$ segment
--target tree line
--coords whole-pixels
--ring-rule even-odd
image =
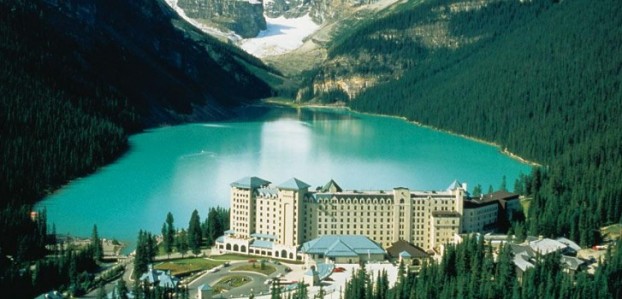
[[[601,226],[622,221],[622,152],[622,118],[614,116],[622,113],[622,20],[618,17],[622,12],[622,2],[609,0],[596,3],[586,0],[558,1],[498,1],[477,9],[451,12],[450,5],[460,5],[458,1],[438,0],[419,5],[403,4],[397,13],[375,20],[350,34],[329,51],[334,61],[319,69],[315,76],[339,77],[341,72],[384,74],[388,66],[395,75],[360,93],[348,105],[359,111],[396,115],[431,126],[493,142],[503,149],[544,165],[525,176],[530,185],[528,192],[523,184],[517,184],[518,191],[534,198],[527,218],[529,234],[549,236],[564,236],[577,241],[584,246],[591,246],[601,241],[596,231]],[[446,24],[445,35],[459,43],[458,47],[431,47],[423,37],[413,37],[413,32],[431,24]],[[436,20],[446,14],[445,23]],[[573,20],[575,15],[581,15],[581,19]]]
[[[177,228],[175,225],[174,216],[169,212],[166,217],[161,230],[161,242],[158,242],[157,236],[145,231],[140,231],[138,235],[136,252],[134,260],[134,276],[137,278],[148,270],[149,264],[153,263],[155,256],[160,254],[169,256],[173,253],[178,253],[183,257],[190,252],[195,255],[200,254],[202,248],[213,246],[217,237],[224,235],[224,231],[229,228],[229,210],[221,207],[213,207],[209,209],[207,218],[202,224],[197,209],[192,212],[187,228]]]
[[[397,281],[391,288],[384,272],[371,275],[365,271],[364,264],[352,274],[343,291],[343,298],[383,299],[470,298],[505,298],[509,299],[532,298],[620,298],[622,294],[622,284],[620,269],[622,269],[622,250],[609,250],[594,274],[588,274],[584,271],[572,275],[564,271],[560,263],[561,255],[553,253],[538,257],[534,267],[529,269],[523,273],[521,280],[517,280],[511,246],[507,244],[499,248],[497,252],[483,242],[483,238],[466,238],[463,243],[456,245],[448,245],[441,261],[424,263],[419,273],[409,272],[403,263],[399,264]]]

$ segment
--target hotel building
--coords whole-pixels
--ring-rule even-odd
[[[398,241],[404,240],[424,249],[440,252],[442,244],[452,242],[456,234],[462,232],[461,223],[466,192],[466,186],[455,181],[444,191],[414,191],[401,187],[390,190],[366,191],[345,191],[333,180],[317,190],[308,190],[311,186],[295,178],[274,186],[268,181],[255,177],[246,177],[231,184],[230,230],[217,240],[216,245],[222,251],[256,255],[293,260],[302,259],[301,244],[323,236],[343,236],[352,235],[365,236],[385,248]]]

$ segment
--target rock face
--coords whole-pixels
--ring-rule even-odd
[[[310,14],[310,15],[314,22],[320,24],[338,19],[340,17],[345,13],[358,6],[376,2],[378,0],[266,0],[264,3],[264,8],[266,16],[273,17],[285,16],[287,18],[295,18]]]
[[[203,19],[219,25],[231,30],[245,38],[253,37],[257,36],[260,31],[266,29],[266,21],[263,14],[264,13],[263,4],[260,0],[180,0],[176,3],[185,12],[188,17],[195,19]]]

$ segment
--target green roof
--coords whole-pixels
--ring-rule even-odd
[[[310,187],[310,185],[306,183],[295,178],[291,178],[291,179],[277,186],[280,189],[296,190],[300,190],[305,189]]]
[[[326,235],[307,242],[302,245],[301,251],[308,254],[322,254],[328,257],[343,257],[358,256],[368,254],[384,254],[385,252],[380,246],[364,236],[348,235],[344,236],[340,235]]]
[[[266,186],[270,184],[270,182],[266,180],[256,177],[245,177],[235,182],[231,183],[231,187],[244,188],[248,189],[253,188],[257,188]]]
[[[332,179],[321,188],[321,192],[333,192],[333,193],[337,192],[341,192],[343,191],[341,187]]]

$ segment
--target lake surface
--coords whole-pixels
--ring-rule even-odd
[[[344,189],[366,190],[389,189],[400,186],[416,190],[445,190],[454,179],[467,183],[470,191],[478,183],[487,191],[489,185],[497,188],[505,174],[509,188],[520,173],[529,173],[529,166],[500,153],[498,148],[456,136],[417,126],[397,118],[372,116],[334,109],[301,109],[258,106],[240,109],[238,118],[226,122],[180,125],[150,130],[130,137],[130,151],[114,163],[102,168],[93,175],[74,181],[46,198],[38,207],[46,207],[49,222],[56,225],[57,233],[89,237],[93,226],[97,224],[100,237],[118,239],[132,247],[140,229],[159,234],[168,211],[173,212],[176,227],[187,227],[192,210],[198,209],[202,222],[210,207],[229,206],[229,184],[245,176],[257,176],[278,184],[295,177],[313,186],[320,186],[333,179]]]

